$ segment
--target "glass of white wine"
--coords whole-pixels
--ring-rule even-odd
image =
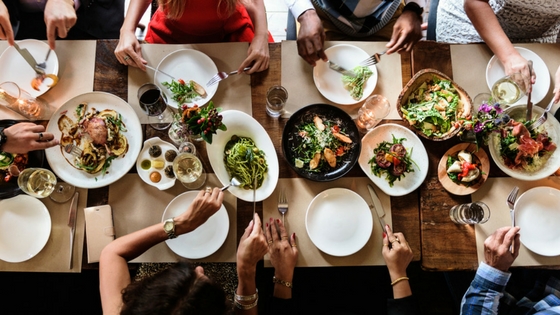
[[[207,176],[204,170],[201,160],[195,155],[191,153],[186,152],[182,152],[174,159],[173,164],[173,170],[177,179],[188,189],[197,189],[204,185]]]
[[[506,105],[512,105],[524,96],[527,90],[521,73],[514,73],[504,77],[495,82],[492,87],[492,96],[495,101],[501,104]]]
[[[49,170],[41,168],[27,168],[20,173],[18,177],[18,184],[19,188],[27,194],[37,198],[44,198],[49,196],[53,192],[55,188],[57,183],[56,176]]]

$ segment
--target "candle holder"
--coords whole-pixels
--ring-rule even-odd
[[[358,118],[356,122],[357,126],[362,129],[371,130],[384,118],[389,114],[390,110],[390,105],[388,100],[384,96],[380,95],[373,95],[366,99],[364,103],[358,112]]]
[[[0,83],[0,105],[1,105],[25,117],[29,120],[36,120],[43,119],[47,111],[47,105],[42,101],[33,97],[26,91],[20,88],[16,83],[8,81],[6,82]]]

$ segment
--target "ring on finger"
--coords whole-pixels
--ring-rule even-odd
[[[391,244],[395,243],[393,242],[398,242],[400,245],[400,242],[398,238],[395,238],[395,239],[391,241]]]
[[[205,193],[209,193],[209,195],[212,191],[212,188],[209,186],[208,185],[205,189]]]
[[[283,236],[282,235],[281,240],[288,240],[288,236]]]
[[[297,247],[297,245],[296,244],[292,244],[291,247]]]
[[[39,133],[39,137],[38,141],[41,141],[42,140],[44,135],[42,134],[44,133]]]
[[[126,61],[130,59],[131,58],[127,55],[123,58],[124,60],[125,61]]]
[[[272,245],[273,241],[271,240],[269,240],[268,243],[269,246]]]

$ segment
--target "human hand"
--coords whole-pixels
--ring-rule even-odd
[[[0,0],[0,39],[3,39],[8,41],[9,45],[13,45],[14,43],[14,37],[13,30],[11,24],[8,10],[4,3]]]
[[[391,277],[391,281],[406,276],[406,270],[413,257],[412,251],[406,239],[402,233],[393,233],[390,226],[386,224],[386,234],[384,232],[382,253]]]
[[[560,100],[560,65],[555,74],[554,81],[554,86],[553,95],[554,93],[553,101],[554,103],[558,103]]]
[[[270,255],[270,261],[275,270],[275,276],[279,279],[290,282],[292,281],[294,269],[298,258],[298,251],[295,238],[295,233],[289,236],[282,221],[271,218],[266,225],[266,229],[265,234],[268,245],[268,252]]]
[[[403,11],[397,20],[393,28],[393,31],[391,39],[386,45],[387,49],[387,55],[395,52],[399,52],[403,50],[410,52],[414,44],[422,38],[422,20],[414,11]]]
[[[49,132],[45,132],[45,127],[43,126],[28,122],[21,122],[6,128],[3,130],[7,138],[7,142],[2,147],[2,151],[3,151],[15,154],[20,154],[27,153],[34,150],[40,150],[52,147],[59,144],[58,139],[55,139],[53,134]]]
[[[251,67],[252,68],[245,73],[250,74],[263,71],[268,69],[270,56],[269,57],[268,37],[268,33],[266,33],[265,36],[255,36],[252,41],[248,49],[247,58],[243,61],[238,69],[238,73],[244,73],[243,69],[247,67]]]
[[[532,90],[532,84],[534,84],[536,80],[536,75],[533,70],[532,77],[530,74],[528,61],[524,58],[515,50],[515,53],[509,56],[507,60],[500,60],[504,66],[504,70],[506,75],[510,75],[514,73],[521,73],[523,78],[522,84],[525,88],[525,92],[528,93]]]
[[[503,227],[497,230],[484,241],[484,252],[486,264],[504,272],[507,271],[518,255],[520,246],[519,235],[518,233],[520,229],[519,227]],[[513,254],[510,250],[513,241]]]
[[[261,260],[268,250],[266,239],[263,233],[261,220],[255,212],[254,219],[249,224],[240,240],[237,255],[237,264],[238,274],[254,273],[258,261]]]
[[[322,24],[315,10],[307,10],[298,17],[298,21],[300,24],[297,41],[298,53],[306,62],[315,67],[317,60],[321,59],[326,62],[328,59],[323,49],[323,45],[326,37]]]
[[[72,0],[49,0],[46,4],[44,12],[44,16],[47,32],[47,37],[50,48],[54,50],[56,37],[65,38],[72,27],[76,24],[77,18],[75,10],[73,6],[74,4]]]
[[[121,31],[119,41],[114,53],[116,57],[120,63],[125,65],[137,67],[145,71],[146,70],[145,65],[147,62],[142,56],[142,51],[141,46],[134,32],[132,31]]]
[[[219,210],[222,204],[224,195],[222,191],[218,188],[212,189],[208,188],[205,190],[201,190],[184,213],[175,218],[177,234],[180,235],[194,230],[207,221],[207,219]]]

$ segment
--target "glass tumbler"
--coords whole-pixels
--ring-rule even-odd
[[[284,87],[280,86],[273,86],[267,91],[266,100],[266,106],[267,114],[272,117],[279,117],[282,113],[284,109],[288,96],[288,92]]]
[[[20,88],[16,83],[8,81],[6,82],[0,83],[0,104],[13,111],[25,117],[29,120],[37,120],[49,117],[44,117],[48,108],[44,102],[32,96],[26,91]]]
[[[476,202],[457,205],[451,208],[450,213],[450,217],[453,222],[457,224],[482,224],[488,221],[490,217],[490,210],[488,206],[482,202],[478,201]]]
[[[383,119],[389,114],[390,110],[390,105],[388,100],[384,96],[380,95],[372,95],[366,99],[364,103],[358,112],[358,118],[356,122],[357,126],[362,129],[371,130]]]

